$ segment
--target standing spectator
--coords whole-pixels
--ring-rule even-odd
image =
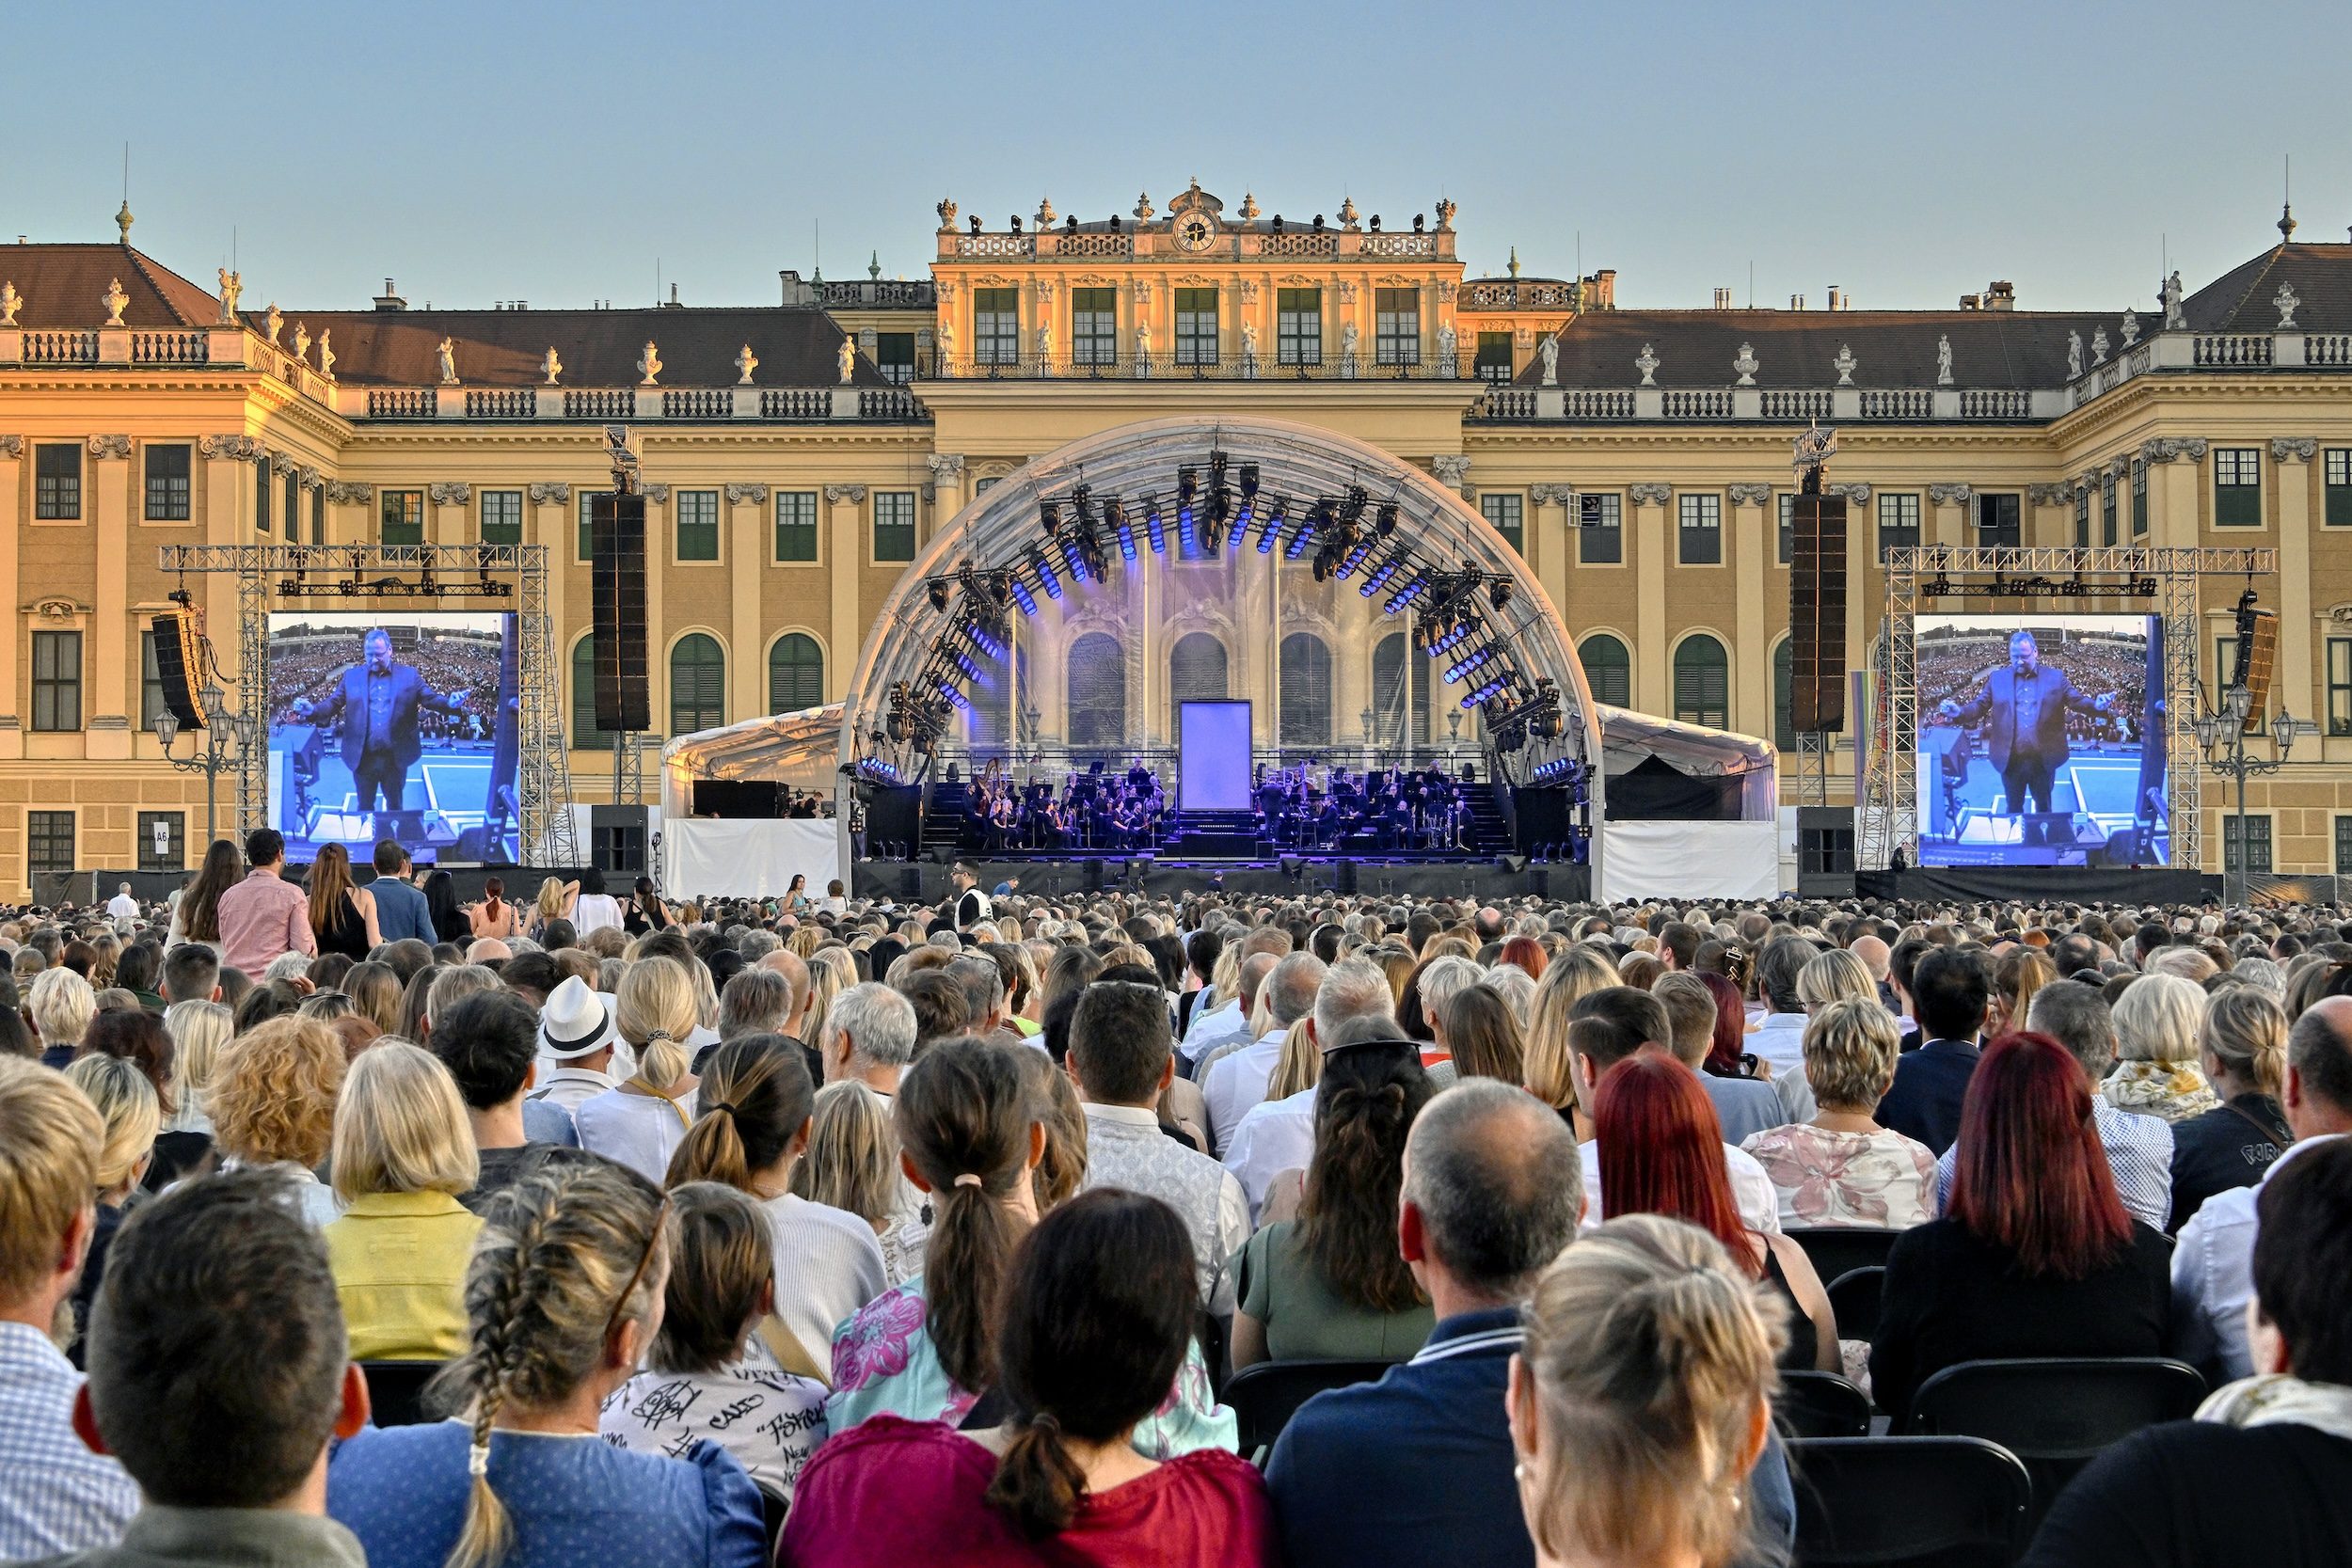
[[[433,924],[432,941],[465,945],[472,939],[471,924],[457,900],[454,878],[448,870],[437,867],[427,875],[422,891]]]
[[[2255,1185],[2295,1138],[2279,1102],[2286,1063],[2287,1024],[2283,1010],[2271,993],[2250,985],[2228,988],[2210,998],[2202,1027],[2200,1066],[2220,1102],[2215,1109],[2172,1124],[2171,1212],[2168,1230],[2175,1232],[2215,1193]]]
[[[457,1201],[475,1185],[478,1168],[462,1101],[442,1064],[419,1046],[389,1039],[361,1053],[350,1069],[337,1104],[331,1150],[334,1191],[344,1210],[324,1231],[355,1359],[444,1360],[462,1352],[467,1337],[460,1288],[481,1220]]]
[[[373,847],[373,862],[377,877],[368,889],[375,899],[377,927],[382,943],[412,939],[432,942],[437,939],[424,895],[410,880],[413,869],[409,855],[396,840],[386,839]]]
[[[480,904],[466,907],[471,936],[477,941],[488,940],[509,942],[519,935],[519,912],[516,907],[504,899],[502,879],[496,877],[486,878],[484,886],[485,898]]]
[[[1834,1002],[1809,1017],[1804,1037],[1805,1073],[1819,1111],[1807,1123],[1780,1126],[1751,1135],[1741,1146],[1760,1163],[1774,1186],[1784,1227],[1858,1227],[1904,1229],[1936,1217],[1939,1191],[1934,1156],[1922,1144],[1879,1125],[1873,1116],[1896,1072],[1899,1039],[1894,1016],[1873,999]]]
[[[259,976],[283,953],[316,954],[317,947],[303,890],[283,879],[286,844],[277,831],[261,827],[246,835],[246,853],[251,868],[243,880],[220,893],[216,906],[224,964],[250,976]]]
[[[1900,1057],[1892,1084],[1876,1109],[1876,1121],[1941,1155],[1958,1137],[1964,1098],[1980,1055],[1978,1038],[1988,1014],[1991,988],[1982,965],[1972,953],[1939,949],[1921,958],[1914,976],[1913,997],[1924,1038],[1920,1049]]]
[[[357,962],[381,943],[373,896],[369,890],[357,886],[350,876],[348,855],[342,845],[332,844],[320,847],[309,876],[308,917],[317,954],[341,954]]]
[[[83,1093],[61,1074],[18,1058],[0,1058],[0,1561],[113,1545],[139,1506],[138,1488],[113,1459],[94,1454],[75,1437],[72,1420],[82,1380],[52,1337],[63,1306],[71,1299],[93,1235],[98,1171],[104,1133],[101,1118]]]
[[[221,895],[238,882],[243,867],[235,846],[227,840],[214,840],[209,847],[199,871],[186,888],[181,892],[174,906],[165,942],[167,952],[190,942],[210,946],[216,958],[221,950],[217,903]]]
[[[341,1212],[334,1193],[314,1174],[329,1152],[336,1101],[347,1063],[341,1038],[327,1023],[296,1016],[276,1017],[233,1038],[223,1055],[217,1081],[206,1097],[224,1168],[281,1167],[306,1217],[322,1228]]]
[[[607,893],[602,869],[593,866],[583,867],[579,882],[563,884],[561,889],[564,904],[558,913],[568,922],[576,938],[584,938],[596,930],[607,928],[621,929],[623,925],[621,909],[617,901]],[[544,888],[540,906],[545,909]]]
[[[119,929],[126,933],[140,913],[140,906],[132,893],[132,883],[119,882],[117,894],[106,902],[105,909],[107,913],[116,923]]]
[[[2120,1058],[2100,1090],[2119,1109],[2158,1117],[2168,1123],[2179,1123],[2216,1108],[2220,1101],[2198,1067],[2198,1050],[2208,999],[2201,984],[2161,971],[2134,979],[2112,1006]]]
[[[103,1281],[110,1247],[151,1162],[161,1116],[152,1085],[133,1063],[119,1057],[96,1053],[84,1056],[67,1069],[66,1075],[99,1112],[103,1132],[94,1180],[96,1208],[88,1251],[72,1300],[76,1338],[69,1352],[77,1366],[84,1364],[91,1304]]]

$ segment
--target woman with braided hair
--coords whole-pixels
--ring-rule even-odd
[[[599,1404],[630,1377],[660,1332],[669,1264],[669,1202],[647,1181],[607,1161],[577,1157],[546,1164],[491,1199],[466,1281],[469,1344],[429,1390],[457,1419],[365,1432],[340,1448],[328,1467],[328,1512],[359,1537],[372,1568],[749,1568],[764,1559],[762,1507],[755,1486],[736,1460],[715,1444],[698,1446],[683,1460],[627,1451],[598,1439]]]

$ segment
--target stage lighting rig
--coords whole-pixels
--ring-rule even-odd
[[[1286,523],[1290,502],[1287,497],[1277,497],[1262,514],[1257,524],[1257,552],[1263,554],[1269,554]],[[1245,502],[1246,508],[1251,503]]]
[[[1196,530],[1195,511],[1198,493],[1198,473],[1192,467],[1179,468],[1177,490],[1181,546],[1184,556],[1189,557],[1199,553],[1200,548]]]
[[[1150,547],[1154,554],[1162,555],[1166,554],[1166,533],[1160,508],[1155,492],[1147,492],[1141,499]]]
[[[933,578],[927,580],[926,594],[930,607],[936,612],[944,612],[948,609],[950,589],[946,579]]]
[[[1391,500],[1381,503],[1375,515],[1375,531],[1379,536],[1385,538],[1394,533],[1399,522],[1399,506]]]
[[[1130,563],[1137,560],[1134,529],[1120,498],[1115,495],[1104,498],[1102,514],[1104,526],[1115,537],[1122,559]]]

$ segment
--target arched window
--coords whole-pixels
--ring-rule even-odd
[[[1097,632],[1080,636],[1071,645],[1067,659],[1068,745],[1078,750],[1118,749],[1123,745],[1126,732],[1124,658],[1119,641],[1108,634]]]
[[[966,722],[969,743],[975,747],[999,749],[1011,745],[1015,708],[1025,707],[1028,663],[1025,648],[1020,665],[1020,692],[1015,692],[1010,650],[1003,659],[977,651],[971,656],[979,673],[966,692],[972,706]]]
[[[1295,632],[1284,637],[1279,646],[1279,672],[1280,710],[1279,743],[1287,746],[1326,746],[1331,742],[1332,674],[1328,647],[1319,636],[1310,632]]]
[[[1697,634],[1688,638],[1677,648],[1674,658],[1673,716],[1677,721],[1727,729],[1728,662],[1724,646],[1710,635]]]
[[[673,648],[670,663],[671,699],[671,734],[674,737],[721,726],[724,721],[724,656],[715,639],[699,632],[683,637]]]
[[[1799,745],[1792,722],[1792,640],[1784,637],[1775,647],[1772,659],[1773,701],[1773,736],[1775,747],[1784,752],[1795,752]]]
[[[1373,736],[1375,744],[1384,747],[1396,746],[1405,733],[1410,714],[1406,690],[1407,639],[1403,632],[1395,632],[1382,638],[1374,649],[1371,705],[1375,716]]]
[[[595,694],[596,673],[593,636],[583,636],[576,642],[572,658],[572,745],[579,750],[612,751],[612,736],[596,725]]]
[[[819,705],[824,702],[823,653],[814,639],[803,633],[790,633],[777,639],[769,655],[769,705],[771,713],[784,714]]]
[[[1594,702],[1620,707],[1630,706],[1630,657],[1625,643],[1613,635],[1599,633],[1585,638],[1578,646],[1578,653]]]
[[[1184,702],[1224,700],[1229,694],[1229,656],[1223,643],[1210,633],[1195,631],[1178,639],[1169,654],[1169,687],[1171,705],[1170,734],[1179,732],[1175,718]]]

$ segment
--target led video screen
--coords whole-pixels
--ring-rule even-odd
[[[1189,701],[1179,704],[1180,759],[1179,809],[1186,811],[1247,811],[1252,806],[1251,775],[1252,707],[1248,701]]]
[[[517,859],[517,673],[513,614],[499,612],[331,612],[300,610],[271,613],[267,625],[268,822],[287,838],[290,860],[305,862],[324,844],[343,844],[361,861],[384,839],[399,840],[419,864],[438,862],[511,863]]]
[[[2161,867],[2169,855],[2162,622],[2153,615],[2021,613],[1923,615],[1916,620],[1917,747],[1915,754],[1918,864]]]

